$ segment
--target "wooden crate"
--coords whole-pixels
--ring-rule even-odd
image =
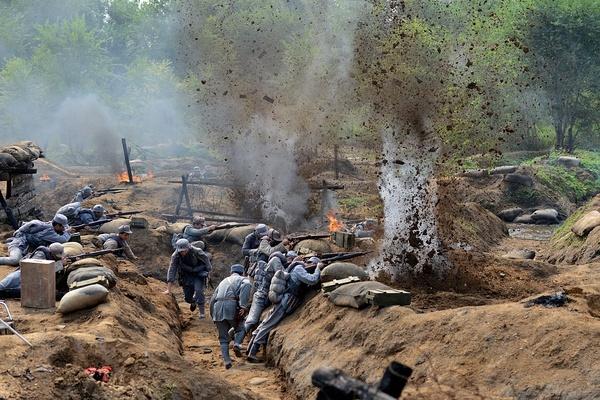
[[[353,233],[338,231],[332,232],[332,239],[335,243],[338,246],[348,250],[353,248],[355,244],[355,236]]]
[[[130,227],[134,229],[147,229],[149,225],[148,221],[144,218],[138,217],[131,217]]]
[[[46,260],[41,260],[27,259],[20,262],[21,270],[21,303],[22,307],[44,309],[55,308],[56,282],[55,278],[56,266],[54,261]]]
[[[375,289],[367,291],[366,297],[369,303],[374,306],[383,307],[395,305],[405,306],[406,305],[410,305],[411,301],[411,293],[401,290],[392,289],[382,290]]]
[[[329,281],[331,282],[322,283],[322,291],[323,293],[327,293],[332,291],[343,285],[355,282],[359,282],[360,280],[358,277],[353,276],[346,278],[337,280]]]

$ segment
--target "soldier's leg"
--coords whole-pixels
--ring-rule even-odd
[[[249,360],[256,360],[256,355],[261,345],[266,345],[270,331],[286,316],[286,305],[281,303],[277,304],[271,311],[265,320],[262,321],[254,333],[248,350],[249,356]]]
[[[191,285],[186,282],[185,281],[183,285],[182,286],[184,297],[185,302],[191,305],[189,310],[193,311],[195,310],[196,304],[194,300],[194,290],[195,288],[193,284]],[[193,310],[192,308],[193,305]]]
[[[194,278],[194,300],[197,305],[199,309],[199,316],[202,320],[205,316],[205,307],[204,284],[204,278]]]
[[[232,326],[234,322],[225,320],[226,321],[214,321],[217,328],[220,347],[225,366],[227,370],[231,367],[232,363],[229,353],[229,344],[230,340],[228,332]]]
[[[260,292],[256,292],[253,297],[253,300],[248,314],[243,324],[241,322],[238,329],[235,334],[235,339],[234,346],[240,347],[246,335],[259,321],[261,315],[264,310],[268,305],[268,299],[265,294]]]
[[[3,265],[18,266],[20,261],[23,257],[23,253],[19,247],[17,246],[13,246],[9,245],[9,256],[7,257],[0,257],[0,265]]]

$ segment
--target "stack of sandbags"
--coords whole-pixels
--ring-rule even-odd
[[[84,253],[83,248],[83,247],[80,243],[74,242],[67,242],[63,244],[64,251],[64,255],[68,257],[69,256],[76,256]]]
[[[67,284],[71,289],[61,300],[57,309],[58,312],[64,314],[95,306],[105,301],[110,288],[113,288],[117,282],[117,278],[113,271],[108,268],[99,260],[92,258],[86,258],[75,262],[67,267]]]
[[[116,233],[118,232],[118,228],[123,225],[130,225],[131,221],[130,219],[122,218],[118,218],[120,219],[115,219],[111,221],[101,225],[99,229],[97,230],[101,233]]]
[[[42,149],[30,141],[25,141],[6,146],[0,148],[0,168],[14,168],[23,169],[30,168],[33,162],[41,156],[43,155]]]
[[[304,254],[315,253],[319,254],[326,253],[331,251],[331,246],[327,241],[323,240],[312,239],[308,239],[299,242],[295,245],[294,250],[300,254]]]
[[[338,288],[327,294],[327,296],[332,303],[338,306],[349,307],[359,309],[368,305],[367,293],[371,290],[388,290],[392,288],[382,283],[374,281],[365,281],[363,282],[349,283]]]
[[[248,226],[237,227],[226,231],[225,241],[242,246],[244,243],[246,237],[254,231],[255,227],[253,224]],[[215,231],[214,233],[219,232]]]

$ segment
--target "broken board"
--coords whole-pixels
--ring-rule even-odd
[[[403,306],[410,305],[411,301],[411,293],[402,290],[390,289],[382,290],[375,289],[367,291],[366,298],[370,305],[379,307],[383,307],[397,305]]]
[[[73,282],[69,287],[70,290],[74,290],[79,288],[88,286],[96,284],[100,284],[108,289],[110,284],[108,280],[105,276],[96,276],[96,277],[81,281],[77,282]]]
[[[324,293],[328,293],[336,289],[341,286],[351,283],[355,282],[359,282],[360,280],[357,276],[352,276],[347,278],[334,280],[322,284],[322,292]]]

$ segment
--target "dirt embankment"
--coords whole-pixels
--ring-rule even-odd
[[[343,369],[350,374],[370,382],[378,381],[388,363],[393,360],[401,361],[414,368],[414,373],[402,399],[447,399],[451,398],[588,399],[597,398],[600,381],[600,362],[595,355],[595,350],[600,344],[600,321],[589,314],[585,302],[577,300],[563,308],[549,309],[538,306],[527,309],[519,303],[464,308],[420,314],[406,307],[358,310],[335,307],[319,294],[306,303],[294,316],[284,322],[273,334],[269,350],[274,364],[283,370],[290,383],[292,393],[300,398],[311,398],[316,393],[310,382],[311,373],[320,366],[331,366]]]
[[[112,256],[103,257],[119,278],[117,287],[111,290],[108,302],[97,307],[64,316],[50,313],[22,310],[16,300],[8,302],[16,321],[16,326],[34,344],[31,350],[15,336],[5,336],[0,342],[0,397],[11,399],[138,399],[143,398],[162,399],[245,399],[254,398],[250,392],[231,386],[213,372],[195,370],[182,356],[183,346],[180,338],[182,326],[178,307],[173,298],[161,294],[165,284],[139,274],[136,267],[127,261],[116,262]],[[86,367],[109,365],[115,370],[108,384],[98,384],[83,373]]]

